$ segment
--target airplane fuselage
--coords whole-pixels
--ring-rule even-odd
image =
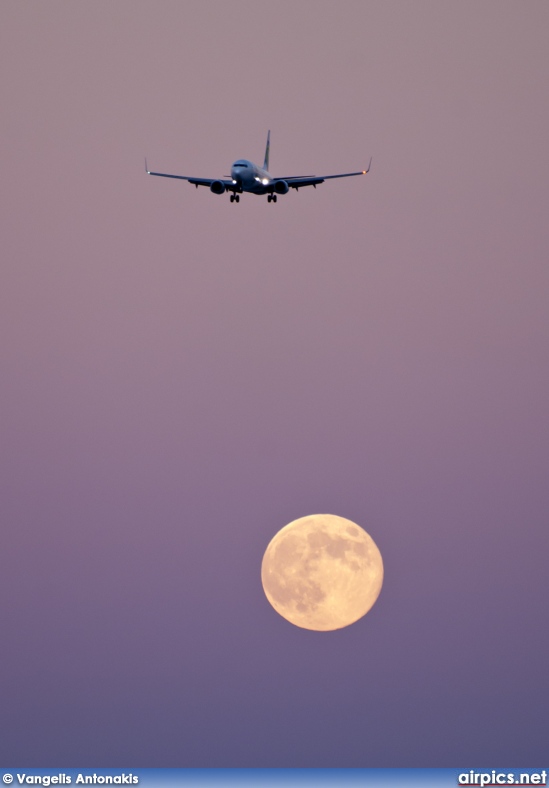
[[[235,185],[237,185],[242,192],[247,192],[259,195],[263,195],[273,190],[269,186],[273,178],[268,171],[245,159],[239,159],[232,164],[231,171],[231,177]]]

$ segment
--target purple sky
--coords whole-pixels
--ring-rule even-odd
[[[343,0],[153,0],[28,3],[3,0],[0,10],[2,264],[0,268],[1,524],[2,729],[0,763],[33,766],[538,766],[547,756],[548,660],[549,436],[548,1]],[[273,611],[260,588],[260,563],[268,541],[286,522],[319,511],[354,519],[373,536],[385,560],[385,583],[378,602],[364,619],[345,630],[319,634],[293,627]],[[276,205],[246,194],[238,205],[185,183],[145,177],[143,155],[156,170],[206,177],[224,176],[239,156],[261,162],[269,127],[274,175],[323,174],[361,169],[374,157],[371,174],[282,196]]]

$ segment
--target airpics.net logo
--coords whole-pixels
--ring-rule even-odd
[[[532,786],[546,786],[547,782],[547,771],[535,772],[525,772],[517,774],[513,772],[500,772],[493,770],[490,772],[477,772],[471,770],[468,772],[463,772],[458,775],[458,785],[478,786],[485,788],[489,786],[515,785]]]

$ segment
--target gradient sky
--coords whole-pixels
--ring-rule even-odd
[[[2,263],[0,273],[2,719],[0,762],[30,766],[536,766],[546,759],[548,691],[549,402],[549,104],[549,5],[546,0],[415,0],[116,0],[26,2],[3,0],[0,9]],[[376,605],[364,619],[344,630],[320,634],[291,626],[270,607],[260,586],[261,557],[273,534],[294,518],[327,511],[356,521],[373,536],[385,560],[385,584]],[[274,204],[245,194],[239,205],[186,183],[145,176],[143,156],[153,169],[203,177],[223,176],[239,156],[261,162],[269,127],[274,175],[323,174],[361,169],[374,157],[371,174],[289,194]]]

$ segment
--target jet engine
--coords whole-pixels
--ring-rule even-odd
[[[274,191],[278,194],[282,195],[287,194],[289,190],[289,186],[287,182],[283,180],[275,181],[274,187]]]
[[[215,194],[219,194],[219,195],[224,193],[226,189],[225,184],[221,181],[213,181],[210,187],[211,192]]]

